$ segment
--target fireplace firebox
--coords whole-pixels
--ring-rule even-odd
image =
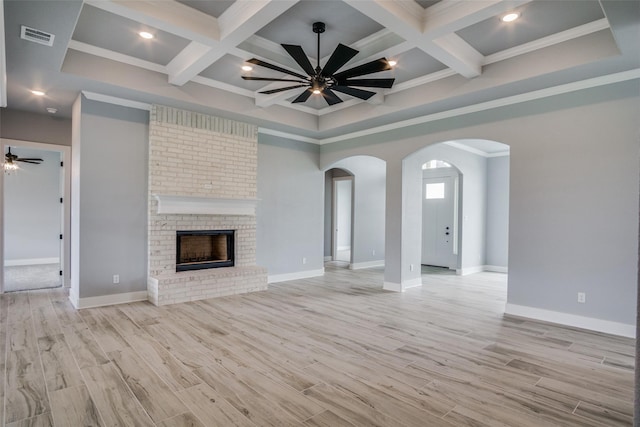
[[[184,271],[234,266],[234,244],[235,230],[198,230],[196,231],[177,231],[176,266],[176,271]]]

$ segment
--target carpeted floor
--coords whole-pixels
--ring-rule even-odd
[[[4,274],[4,291],[6,292],[50,288],[61,286],[61,276],[59,275],[60,265],[56,264],[46,264],[22,266],[15,266],[5,267]]]

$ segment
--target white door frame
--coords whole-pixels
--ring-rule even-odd
[[[332,260],[336,261],[337,249],[337,190],[337,181],[351,181],[351,211],[350,250],[350,257],[349,264],[353,264],[353,255],[354,249],[353,245],[354,239],[353,232],[354,226],[353,222],[354,198],[354,176],[346,176],[342,177],[336,177],[332,178],[332,219],[331,223],[332,227]]]
[[[425,173],[423,169],[421,181],[423,187],[421,197],[424,197],[424,179],[431,179],[449,178],[452,180],[453,200],[453,225],[452,236],[453,242],[452,253],[447,267],[451,270],[456,270],[456,273],[460,269],[463,227],[461,211],[462,197],[463,189],[461,185],[462,178],[462,174],[458,168],[451,163],[451,169],[432,169],[430,173]],[[421,235],[421,246],[423,243],[424,235]],[[424,218],[424,212],[421,211],[422,218]],[[448,161],[444,159],[437,159],[439,160]]]
[[[62,278],[62,283],[65,288],[70,286],[71,259],[70,255],[71,251],[71,241],[70,237],[71,225],[71,212],[70,208],[71,190],[71,147],[60,145],[0,138],[0,146],[2,150],[3,160],[6,146],[17,147],[22,147],[50,151],[61,152],[61,158],[64,178],[63,187],[63,201],[62,206],[63,210],[62,233],[63,237],[62,241],[61,264],[63,273]],[[0,209],[0,265],[3,269],[0,272],[0,292],[4,292],[4,209]],[[0,171],[0,200],[4,200],[4,171]]]

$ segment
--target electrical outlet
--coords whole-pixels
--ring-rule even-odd
[[[579,292],[578,295],[578,303],[586,303],[586,293],[582,292]]]
[[[114,274],[116,275],[113,275],[113,282],[114,284],[118,284],[120,283],[120,279],[118,274]]]
[[[375,256],[376,253],[374,248],[372,251],[372,256]]]
[[[307,261],[306,257],[303,257],[302,260],[302,264],[306,264],[307,262]]]
[[[414,271],[414,264],[410,264],[410,271]]]

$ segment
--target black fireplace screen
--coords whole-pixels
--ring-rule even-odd
[[[200,230],[196,231],[177,231],[176,271],[182,271],[234,266],[234,238],[235,234],[234,230]]]

